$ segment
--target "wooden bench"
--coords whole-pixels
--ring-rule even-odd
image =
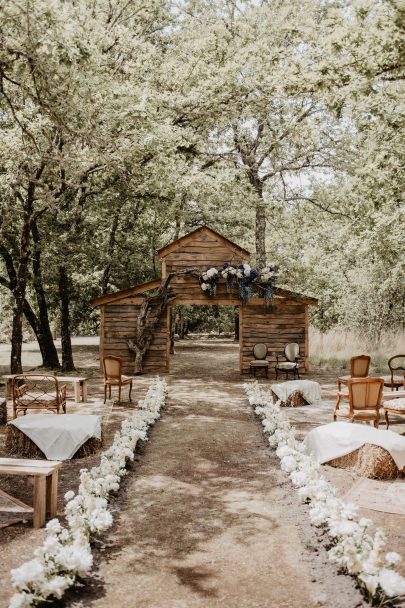
[[[75,402],[79,403],[81,401],[86,402],[88,397],[87,384],[87,377],[65,376],[56,376],[59,382],[63,383],[66,382],[72,382],[74,389],[74,396]],[[6,394],[7,398],[12,399],[12,382],[16,374],[11,374],[9,375],[5,375],[3,376],[6,381]]]
[[[57,516],[57,493],[59,468],[62,466],[62,462],[25,459],[20,459],[0,458],[0,474],[7,475],[16,475],[34,478],[33,519],[33,524],[34,528],[39,528],[45,526],[46,514],[49,513],[51,517]]]

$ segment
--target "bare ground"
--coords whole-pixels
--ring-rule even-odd
[[[306,507],[300,504],[286,475],[280,471],[277,458],[267,446],[259,423],[245,400],[238,368],[238,347],[234,342],[183,342],[172,359],[172,370],[168,378],[170,388],[167,408],[151,434],[151,441],[143,447],[113,506],[115,522],[113,529],[95,547],[96,577],[84,582],[84,587],[71,593],[65,603],[71,607],[93,606],[101,608],[124,604],[146,608],[255,607],[316,607],[353,608],[364,605],[351,577],[339,575],[328,562],[323,540],[308,523]],[[21,524],[0,531],[1,562],[0,566],[1,600],[5,606],[10,593],[9,570],[28,557],[43,537],[43,532]],[[318,371],[310,375],[322,383],[326,398],[323,405],[285,410],[302,434],[322,422],[330,421],[332,389],[336,388],[336,378]],[[404,517],[364,511],[388,531],[390,549],[402,550],[405,544]],[[101,393],[94,348],[77,345],[81,372],[91,376],[91,394]],[[97,463],[96,457],[64,463],[60,488],[60,499],[66,490],[76,488],[78,469]],[[357,480],[353,474],[325,467],[325,473],[344,492]],[[114,407],[106,443],[111,441],[115,429],[132,408],[129,404]],[[26,498],[26,483],[2,478],[2,487],[22,499]],[[143,396],[150,378],[136,378],[137,399]]]

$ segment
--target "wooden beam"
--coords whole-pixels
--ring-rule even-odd
[[[92,300],[90,303],[93,308],[106,304],[121,300],[130,296],[139,294],[159,287],[163,279],[155,279],[150,281],[128,289],[119,291],[114,293],[101,296]]]

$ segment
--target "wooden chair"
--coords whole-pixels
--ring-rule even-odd
[[[300,379],[299,370],[299,363],[300,359],[299,354],[299,345],[296,343],[290,343],[285,346],[284,352],[284,356],[276,354],[276,364],[275,369],[276,375],[276,379],[278,379],[278,372],[286,372],[286,379],[288,379],[288,374],[292,371],[294,378],[297,377]],[[285,358],[285,361],[279,361],[279,357]]]
[[[367,355],[358,355],[360,356],[355,356],[350,359],[350,375],[342,376],[338,378],[338,390],[341,391],[341,385],[343,384],[347,385],[349,379],[356,378],[363,378],[368,377],[371,357]]]
[[[106,402],[107,396],[107,387],[109,394],[109,398],[111,398],[111,386],[118,386],[118,401],[121,402],[121,387],[125,385],[129,385],[129,401],[132,401],[131,396],[133,384],[133,378],[122,374],[122,358],[110,355],[103,358],[104,386],[104,403]]]
[[[268,348],[266,344],[262,343],[256,343],[253,349],[253,354],[255,359],[250,362],[250,375],[256,376],[256,370],[263,369],[267,379],[268,377],[269,363],[266,359]]]
[[[352,378],[347,381],[349,392],[349,408],[346,412],[339,409],[339,402],[336,403],[335,409],[333,415],[334,422],[338,418],[347,418],[351,423],[358,420],[367,421],[373,421],[375,428],[378,428],[379,424],[381,402],[383,393],[384,381],[382,378]]]
[[[66,385],[60,386],[57,377],[50,375],[26,374],[21,374],[14,376],[12,383],[13,415],[15,419],[20,411],[25,415],[28,409],[39,410],[45,409],[59,414],[61,409],[66,414]]]
[[[371,357],[367,355],[358,355],[360,356],[355,356],[350,359],[350,375],[342,376],[338,378],[338,389],[336,407],[337,408],[342,398],[348,398],[348,392],[342,392],[342,384],[347,385],[349,380],[353,378],[363,378],[368,377],[369,370],[371,359]]]
[[[393,390],[397,390],[405,384],[405,356],[404,354],[400,354],[394,356],[390,358],[388,362],[388,366],[390,370],[390,376],[384,378],[384,385],[391,388]],[[403,376],[395,376],[393,373],[400,370],[404,372]]]

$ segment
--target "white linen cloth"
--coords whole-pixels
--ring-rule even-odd
[[[400,399],[395,399],[383,401],[383,406],[386,406],[387,408],[391,408],[399,410],[403,410],[405,415],[405,398],[398,398]]]
[[[19,417],[9,422],[30,438],[44,453],[48,460],[69,460],[81,446],[91,437],[101,438],[101,422],[100,417],[95,415],[53,414],[31,414]]]
[[[307,402],[310,404],[315,403],[321,400],[321,388],[318,382],[307,380],[294,380],[292,381],[288,381],[281,383],[272,385],[271,389],[281,401],[286,402],[289,396],[295,391],[299,391]]]
[[[308,433],[304,440],[304,444],[306,447],[321,464],[350,453],[356,450],[366,444],[370,444],[382,447],[389,452],[400,471],[405,467],[405,438],[397,433],[387,430],[379,430],[371,426],[360,424],[344,422],[333,422],[314,429]]]

